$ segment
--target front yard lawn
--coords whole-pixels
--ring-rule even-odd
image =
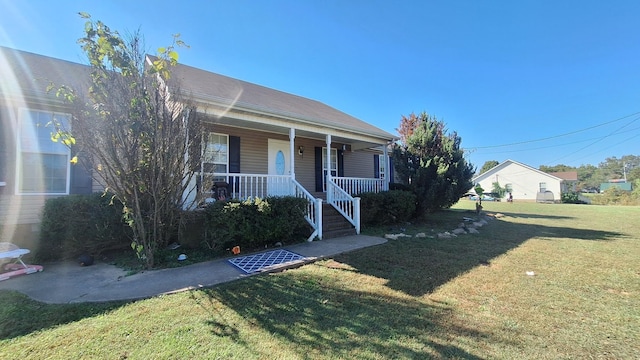
[[[90,304],[49,305],[32,301],[17,293],[0,291],[0,358],[96,359],[156,358],[241,359],[423,359],[427,358],[490,359],[581,359],[588,358],[621,359],[640,358],[640,270],[637,259],[640,254],[640,207],[615,207],[496,202],[483,204],[486,212],[500,212],[506,216],[479,229],[479,234],[468,234],[449,239],[433,237],[401,239],[279,273],[253,277],[220,286],[133,302]],[[452,209],[432,215],[424,223],[365,230],[370,234],[382,235],[393,232],[436,234],[454,229],[464,216],[473,216],[474,202],[464,199]]]

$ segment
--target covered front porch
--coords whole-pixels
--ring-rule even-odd
[[[232,199],[242,200],[272,196],[293,196],[303,198],[307,201],[306,219],[313,231],[307,240],[322,239],[327,231],[329,237],[333,221],[325,221],[330,206],[348,222],[355,233],[360,234],[360,200],[356,195],[366,192],[376,192],[388,190],[390,176],[387,144],[378,144],[327,134],[315,134],[312,138],[309,133],[289,128],[286,135],[260,131],[256,129],[242,129],[214,123],[208,135],[209,140],[204,148],[204,157],[194,185],[196,190],[193,194],[195,202],[200,205],[216,201]]]
[[[323,204],[335,210],[352,225],[356,233],[360,233],[360,209],[358,193],[387,190],[392,175],[386,147],[396,138],[390,133],[321,102],[244,81],[186,66],[177,65],[172,76],[182,84],[181,91],[209,126],[202,135],[205,144],[201,169],[189,195],[197,202],[202,203],[221,200],[216,183],[227,183],[225,198],[244,199],[258,197],[291,195],[308,199],[307,220],[315,231],[308,239],[323,238]]]

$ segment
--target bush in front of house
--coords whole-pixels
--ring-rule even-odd
[[[295,241],[302,238],[304,232],[308,229],[308,225],[304,218],[307,203],[304,199],[293,197],[268,197],[264,199],[256,198],[243,201],[230,200],[225,202],[218,201],[208,206],[205,210],[205,224],[206,234],[204,238],[207,246],[213,250],[225,249],[237,246],[250,250],[261,248],[271,245],[277,242],[281,243]]]
[[[409,191],[397,190],[384,191],[386,192],[374,193],[371,192],[358,195],[361,199],[361,221],[363,225],[383,225],[396,224],[408,221],[414,217],[416,208],[416,195]]]
[[[97,255],[107,250],[129,248],[131,243],[131,229],[123,222],[122,211],[122,204],[107,194],[96,193],[88,195],[71,195],[47,200],[43,210],[39,246],[34,252],[35,257],[41,261],[47,261],[71,259],[83,254]]]
[[[563,192],[561,195],[561,201],[562,203],[575,204],[585,204],[585,202],[579,199],[579,193],[575,192]]]

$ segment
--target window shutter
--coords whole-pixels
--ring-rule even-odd
[[[380,176],[379,160],[379,156],[378,154],[374,154],[374,178],[379,178]]]
[[[91,173],[87,170],[92,168],[87,158],[80,153],[78,153],[78,162],[71,165],[70,174],[71,177],[70,182],[70,194],[92,194],[92,180]]]
[[[234,136],[229,136],[229,173],[240,173],[240,137]]]
[[[344,150],[337,150],[338,176],[339,177],[343,177],[344,175]]]
[[[390,156],[388,160],[389,162],[389,183],[394,183],[394,171],[393,158],[391,157]]]
[[[317,192],[322,192],[323,190],[323,175],[322,152],[322,148],[320,147],[315,147],[315,183],[315,187]]]
[[[240,173],[241,169],[240,162],[240,137],[236,136],[229,136],[229,173]],[[237,192],[238,190],[239,183],[235,181],[235,177],[230,177],[229,182],[230,184],[230,188]]]

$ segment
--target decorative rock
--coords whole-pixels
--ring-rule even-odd
[[[398,238],[405,237],[411,237],[411,235],[407,235],[403,233],[399,233],[401,234],[385,234],[385,238],[393,240],[397,240]]]
[[[464,228],[457,228],[453,230],[452,233],[458,235],[463,234],[467,233],[466,232]]]
[[[440,233],[438,234],[438,238],[442,239],[446,239],[454,237],[457,237],[457,235],[447,232],[443,232],[445,233]]]
[[[480,232],[475,228],[469,228],[468,231],[469,233],[473,234],[477,234]]]
[[[495,213],[495,218],[501,218],[505,216],[505,215],[501,213],[497,213],[496,215]]]
[[[423,238],[427,237],[425,233],[419,233],[414,236],[417,238]]]
[[[473,225],[474,227],[478,228],[483,226],[484,224],[481,222],[474,222]]]

